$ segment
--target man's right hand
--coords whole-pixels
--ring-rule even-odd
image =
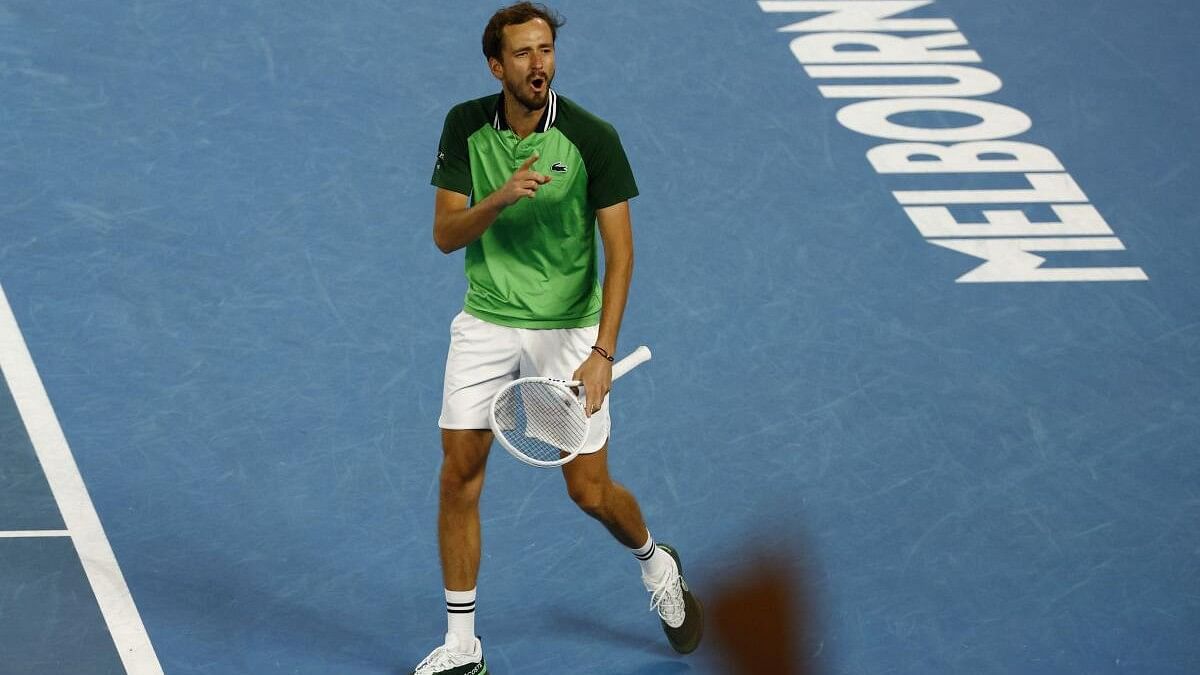
[[[524,162],[495,194],[503,208],[514,204],[522,198],[534,198],[538,189],[551,181],[551,177],[536,172],[530,169],[539,157],[536,152]]]
[[[524,162],[504,184],[477,204],[469,206],[469,196],[440,187],[435,198],[433,237],[435,243],[442,252],[449,253],[468,245],[480,237],[504,209],[523,198],[533,198],[539,188],[552,180],[530,169],[539,156],[535,154]]]

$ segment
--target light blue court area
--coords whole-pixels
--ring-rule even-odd
[[[1179,0],[1137,4],[1050,0],[898,2],[563,2],[556,90],[616,125],[642,191],[632,204],[638,265],[618,351],[649,344],[655,358],[620,381],[612,396],[611,472],[637,496],[654,536],[674,545],[711,612],[707,642],[688,658],[670,652],[630,555],[569,502],[560,474],[521,465],[496,448],[485,487],[477,627],[497,675],[727,675],[744,641],[807,674],[1184,675],[1200,672],[1200,153],[1196,4]],[[452,104],[496,90],[479,51],[479,33],[498,2],[0,1],[0,283],[16,321],[0,333],[0,487],[0,612],[0,675],[166,672],[170,675],[403,675],[441,639],[445,618],[436,539],[441,381],[450,325],[465,295],[462,254],[443,256],[431,243],[432,174],[444,114]],[[61,469],[76,465],[97,517],[83,538],[60,536],[85,509],[50,494]],[[103,541],[115,562],[93,577],[75,547]]]

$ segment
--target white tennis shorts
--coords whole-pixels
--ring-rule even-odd
[[[490,429],[490,404],[495,394],[506,384],[520,377],[540,376],[568,380],[590,354],[598,334],[598,326],[560,329],[530,329],[507,327],[490,323],[461,311],[451,323],[451,339],[445,371],[443,398],[439,426],[444,429]],[[592,415],[588,437],[580,453],[594,453],[603,447],[609,436],[610,422],[608,400],[606,396],[600,411]]]

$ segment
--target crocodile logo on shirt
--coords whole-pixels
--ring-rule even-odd
[[[568,167],[564,164],[560,162],[555,162],[551,167],[551,171],[558,173],[565,173],[568,171]]]

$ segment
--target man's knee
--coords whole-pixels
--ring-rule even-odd
[[[477,502],[481,492],[491,438],[490,432],[474,430],[443,430],[443,459],[440,475],[440,485],[442,498],[468,502]]]
[[[483,472],[481,468],[470,469],[444,461],[440,475],[440,492],[443,500],[450,500],[468,502],[477,502],[481,496],[483,481]]]
[[[592,516],[597,516],[603,512],[607,494],[608,484],[601,482],[582,482],[568,484],[568,494],[577,506],[586,513]]]

